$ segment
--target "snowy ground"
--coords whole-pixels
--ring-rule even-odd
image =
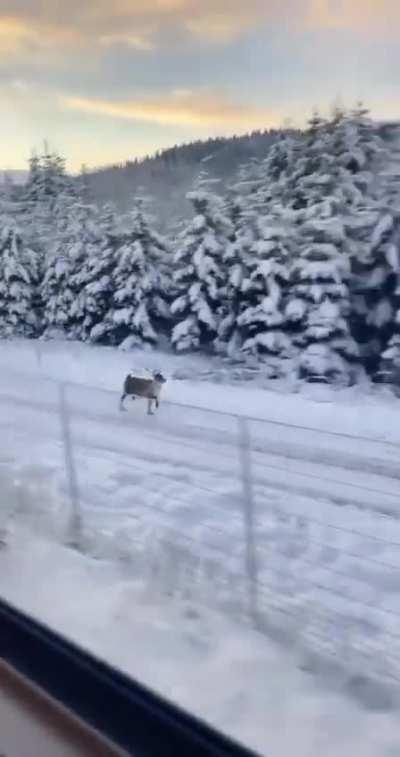
[[[344,691],[340,682],[328,691],[308,672],[300,668],[296,656],[262,636],[226,621],[221,615],[199,608],[192,603],[165,601],[160,594],[152,594],[123,569],[110,563],[90,560],[47,540],[32,537],[32,530],[17,529],[8,548],[0,551],[0,594],[130,674],[140,678],[143,682],[269,757],[336,757],[339,753],[345,757],[398,757],[399,719],[393,713],[373,712],[360,708]]]
[[[71,382],[67,389],[88,554],[113,560],[128,581],[152,587],[158,596],[173,595],[176,601],[225,610],[225,622],[201,611],[198,624],[178,618],[164,605],[161,615],[168,628],[180,622],[183,638],[187,631],[202,654],[201,676],[219,661],[211,650],[229,636],[226,664],[229,694],[212,708],[212,698],[189,699],[199,687],[187,683],[185,664],[180,669],[181,681],[169,693],[208,716],[213,714],[220,726],[235,730],[262,751],[269,744],[271,755],[286,755],[279,726],[271,746],[265,708],[280,702],[282,720],[293,718],[294,702],[281,703],[287,689],[304,692],[303,755],[330,754],[321,740],[330,709],[335,708],[334,727],[348,738],[335,746],[352,755],[362,732],[389,739],[379,745],[370,738],[360,745],[360,755],[390,755],[391,715],[361,715],[357,702],[370,709],[394,707],[393,690],[400,686],[400,598],[398,590],[400,566],[400,402],[384,392],[308,388],[290,395],[278,384],[267,390],[247,385],[219,385],[215,382],[171,380],[172,375],[204,376],[207,361],[141,353],[135,355],[71,344],[14,342],[2,344],[0,359],[0,475],[13,477],[10,487],[19,494],[16,522],[59,545],[66,535],[68,504],[60,430],[58,380]],[[239,426],[238,417],[248,416],[255,511],[260,622],[264,635],[234,632],[227,619],[244,622],[248,609]],[[118,394],[126,370],[159,366],[169,378],[159,414],[148,419],[143,403],[135,402],[124,415],[118,412]],[[66,607],[35,599],[38,614],[52,612],[66,630],[88,644],[100,619],[109,627],[109,603],[124,601],[108,591],[90,622],[83,611],[87,598],[75,597],[84,614],[76,627]],[[57,591],[55,580],[70,583],[65,592],[70,596],[80,569],[89,572],[93,585],[106,574],[108,588],[113,582],[107,561],[73,563],[70,553],[55,554],[68,574],[53,575],[51,549],[48,544],[49,593]],[[340,686],[353,695],[353,704],[316,690],[320,683],[296,669],[296,659],[321,676],[329,671],[330,686]],[[136,674],[142,674],[128,650],[113,650],[105,629],[99,650]],[[36,506],[33,520],[30,499],[47,501],[51,487],[56,510]],[[133,611],[117,622],[122,637],[127,634]],[[154,686],[165,688],[166,668],[155,673]],[[242,665],[247,686],[235,682],[234,674]],[[15,566],[24,558],[17,531]],[[20,597],[24,603],[32,589],[30,575]],[[165,664],[174,668],[180,645]],[[272,696],[268,683],[270,673],[278,689]],[[235,667],[228,654],[246,658]],[[249,665],[256,677],[249,693]],[[6,557],[9,572],[14,564],[11,550]],[[146,613],[137,633],[145,635]],[[281,648],[270,647],[273,637],[279,638]],[[373,686],[362,680],[362,674],[374,679]],[[9,497],[10,511],[15,507],[15,495]],[[264,687],[260,708],[258,687]],[[271,726],[278,717],[272,708]],[[183,657],[191,665],[189,649]],[[244,701],[244,715],[237,717]]]

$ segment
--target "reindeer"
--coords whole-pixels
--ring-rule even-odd
[[[124,403],[126,396],[131,396],[133,400],[137,397],[147,398],[148,402],[148,414],[153,414],[153,402],[158,410],[159,404],[159,399],[162,386],[167,381],[160,371],[152,371],[152,379],[139,378],[129,373],[124,381],[123,392],[120,399],[120,410],[126,410]]]

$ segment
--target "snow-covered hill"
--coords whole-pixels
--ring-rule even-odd
[[[28,174],[28,170],[9,169],[11,170],[0,170],[0,184],[3,184],[9,182],[15,185],[22,185],[26,182]]]

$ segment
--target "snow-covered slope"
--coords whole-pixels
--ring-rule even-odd
[[[370,707],[390,707],[392,686],[400,683],[400,603],[397,592],[400,558],[399,402],[389,395],[351,390],[285,393],[283,385],[268,389],[170,378],[178,372],[193,376],[207,369],[205,358],[177,358],[159,353],[125,353],[72,343],[3,342],[0,357],[0,465],[18,496],[5,497],[12,505],[3,512],[3,525],[21,524],[56,543],[66,539],[69,508],[59,416],[59,381],[68,381],[67,392],[87,554],[124,566],[124,579],[180,599],[189,595],[194,606],[217,610],[243,624],[248,612],[243,481],[241,471],[239,417],[249,417],[251,476],[255,510],[260,627],[266,635],[258,637],[257,645],[277,635],[282,646],[315,673],[335,669],[340,681]],[[141,402],[132,403],[127,414],[118,413],[119,390],[127,369],[141,370],[160,366],[169,378],[159,413],[149,419]],[[75,631],[86,644],[90,636],[85,613]],[[92,576],[95,583],[110,569],[101,561]],[[110,580],[101,610],[108,625]],[[59,619],[74,634],[72,617],[68,622],[58,604]],[[52,489],[52,504],[43,510],[38,505]],[[77,562],[70,579],[81,587]],[[313,753],[305,730],[304,755]],[[104,652],[118,663],[104,638]],[[97,616],[89,625],[92,633],[100,621]],[[357,745],[357,731],[347,741]],[[200,644],[204,631],[202,627],[195,643]],[[249,704],[249,722],[256,716]],[[384,755],[383,746],[370,755]],[[38,596],[36,608],[40,615],[42,604]],[[307,732],[317,732],[314,720]]]
[[[337,757],[338,753],[346,757],[395,757],[400,723],[396,714],[369,711],[358,706],[338,685],[334,691],[327,691],[323,684],[300,667],[296,655],[263,636],[235,625],[217,614],[186,601],[173,602],[147,590],[125,570],[117,569],[111,564],[95,562],[61,546],[39,538],[32,539],[32,530],[14,532],[8,548],[0,551],[0,594],[125,671],[268,757]]]
[[[4,183],[9,182],[16,185],[22,185],[26,182],[28,174],[27,170],[19,169],[11,169],[9,170],[0,170],[0,184]]]
[[[4,376],[11,371],[84,385],[88,387],[111,390],[118,399],[124,377],[128,371],[141,372],[159,367],[169,379],[164,394],[166,400],[212,410],[327,431],[400,443],[400,402],[391,393],[384,390],[373,390],[368,386],[338,390],[332,387],[301,384],[295,385],[263,380],[262,374],[255,377],[251,383],[240,381],[240,374],[231,366],[222,367],[219,363],[200,355],[182,356],[150,350],[122,352],[113,348],[89,346],[75,342],[50,341],[46,342],[15,339],[1,344],[0,367]]]

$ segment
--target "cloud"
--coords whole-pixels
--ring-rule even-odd
[[[228,43],[239,37],[253,26],[254,20],[242,10],[238,14],[232,15],[210,11],[184,20],[184,27],[191,35],[201,41]]]
[[[268,15],[270,8],[277,5],[278,0],[248,0],[245,12],[241,0],[179,0],[155,0],[151,3],[146,0],[115,0],[112,5],[106,0],[95,0],[90,2],[86,8],[82,7],[80,14],[81,22],[97,27],[113,25],[114,29],[122,30],[124,26],[134,23],[139,29],[144,23],[154,31],[161,31],[163,26],[168,25],[185,28],[203,28],[214,36],[213,23],[217,27],[226,26],[236,30],[244,18],[259,17],[259,15]]]
[[[113,33],[115,34],[104,35],[99,37],[99,44],[104,47],[124,46],[141,51],[151,52],[155,47],[154,42],[143,34],[119,33]]]
[[[396,26],[400,21],[400,5],[399,0],[333,0],[308,0],[308,7],[304,19],[305,25],[311,28],[320,29],[351,30],[360,34],[386,32],[398,33]]]
[[[70,0],[66,4],[56,3],[52,0],[14,0],[12,15],[9,0],[0,0],[0,40],[7,41],[7,51],[28,53],[34,47],[56,50],[65,45],[86,45],[100,49],[117,45],[127,45],[141,51],[149,51],[156,45],[163,46],[173,40],[195,39],[212,42],[228,42],[236,38],[246,31],[262,22],[274,21],[287,12],[278,0],[248,0],[244,5],[242,0],[157,0],[113,0]],[[302,0],[287,0],[287,4],[297,3]]]
[[[212,54],[230,55],[235,50],[233,43],[252,32],[265,41],[266,55],[278,45],[290,45],[290,40],[300,40],[304,30],[312,35],[315,45],[326,42],[330,33],[331,43],[348,45],[348,32],[368,45],[372,39],[394,41],[400,21],[400,0],[151,0],[69,0],[65,3],[48,0],[0,0],[0,60],[3,72],[7,67],[11,75],[29,75],[28,67],[46,72],[49,79],[61,71],[72,80],[73,71],[90,72],[95,76],[102,66],[111,77],[112,70],[119,70],[122,81],[132,75],[128,67],[122,68],[121,63],[128,58],[120,53],[146,57],[149,68],[140,72],[142,80],[152,64],[160,64],[161,55],[166,52],[176,59],[179,55],[202,54],[209,49]],[[249,67],[259,57],[261,62],[263,55],[259,47],[249,53]]]
[[[121,119],[126,119],[136,121],[147,121],[159,124],[198,127],[232,133],[237,129],[242,131],[279,125],[282,121],[281,115],[265,108],[233,103],[215,93],[193,92],[179,90],[158,98],[145,98],[130,100],[111,100],[65,96],[61,98],[61,104],[64,108]]]
[[[22,46],[32,39],[32,34],[27,24],[23,20],[7,17],[0,19],[0,55],[7,55],[22,48]]]
[[[82,41],[82,37],[78,30],[66,27],[54,26],[46,22],[35,22],[23,17],[0,15],[0,57],[5,58],[9,56],[26,57],[34,58],[41,55],[41,53],[53,50],[60,54],[67,48],[75,47]]]
[[[230,42],[261,22],[275,21],[287,12],[280,0],[249,0],[245,3],[241,0],[170,0],[156,0],[150,3],[146,0],[138,0],[131,2],[124,0],[117,0],[111,7],[108,2],[97,1],[93,5],[90,14],[97,24],[110,23],[119,28],[120,23],[127,24],[134,22],[139,29],[144,24],[151,28],[154,38],[161,39],[163,30],[168,29],[183,32],[198,40],[213,42]],[[288,6],[301,0],[286,0]]]
[[[109,48],[127,47],[143,53],[152,52],[156,47],[183,46],[195,43],[217,45],[230,43],[254,29],[282,26],[293,31],[350,30],[358,34],[396,33],[400,19],[400,0],[151,0],[70,0],[66,3],[43,0],[0,0],[0,56],[16,55],[26,58],[57,56],[72,49],[88,50],[99,55]]]
[[[126,46],[146,53],[158,46],[194,41],[214,44],[229,43],[251,30],[261,26],[273,28],[278,25],[294,30],[351,30],[359,34],[383,32],[396,34],[400,15],[400,0],[151,0],[71,0],[67,3],[42,0],[0,0],[0,54],[18,53],[28,56],[41,51],[59,53],[61,49],[86,46],[99,52],[109,47]]]

